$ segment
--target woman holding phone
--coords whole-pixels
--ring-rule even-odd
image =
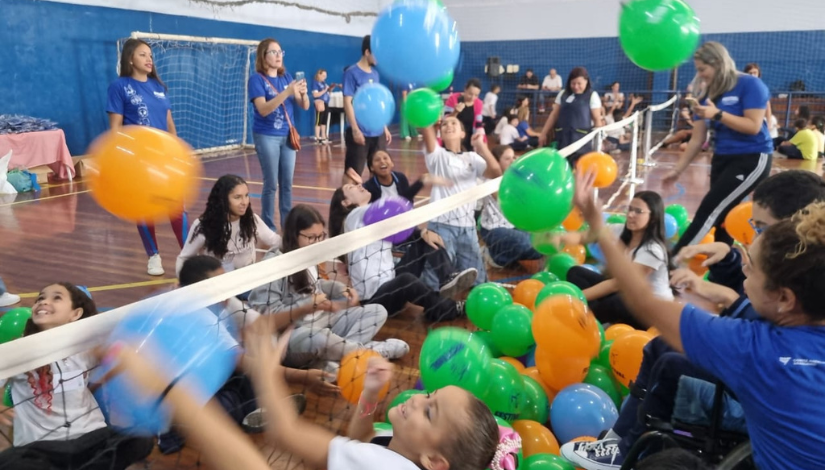
[[[263,222],[272,230],[276,230],[274,219],[275,193],[278,189],[279,208],[281,224],[286,218],[292,205],[292,189],[296,152],[290,145],[290,128],[295,126],[294,107],[298,105],[305,110],[309,109],[310,104],[303,72],[298,72],[294,79],[286,70],[283,64],[285,52],[278,41],[269,37],[261,41],[257,47],[256,74],[251,75],[248,82],[248,96],[254,107],[253,139],[263,175],[263,184],[261,210]]]

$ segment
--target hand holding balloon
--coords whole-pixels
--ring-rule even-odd
[[[364,381],[363,391],[366,401],[376,401],[380,392],[388,383],[392,377],[393,365],[383,358],[379,357],[370,357],[369,359],[367,372]]]

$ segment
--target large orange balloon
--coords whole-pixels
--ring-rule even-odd
[[[152,221],[181,213],[185,204],[196,196],[199,184],[198,178],[202,172],[201,162],[194,156],[192,149],[182,140],[166,132],[144,126],[126,126],[120,130],[107,132],[98,138],[89,148],[89,183],[93,198],[105,209],[116,216],[134,222]]]
[[[560,448],[557,440],[550,430],[535,421],[527,420],[517,420],[512,423],[513,429],[521,436],[523,457],[527,458],[533,455],[547,453],[555,455],[560,455]]]
[[[688,262],[688,268],[692,271],[699,276],[702,276],[709,270],[708,267],[703,266],[702,263],[708,259],[707,255],[703,254],[698,254],[692,258]]]
[[[586,356],[581,355],[575,356],[567,355],[562,352],[554,351],[552,352],[538,345],[535,352],[535,356],[536,366],[540,374],[543,383],[555,390],[561,390],[566,387],[573,384],[583,382],[589,370],[590,364],[590,359]]]
[[[525,366],[517,359],[512,357],[504,356],[497,358],[512,365],[513,366],[521,373],[525,370]]]
[[[535,304],[535,300],[544,285],[541,281],[534,279],[528,279],[522,281],[517,284],[513,292],[513,300],[514,302],[531,308]]]
[[[557,393],[557,392],[548,386],[544,381],[542,377],[538,368],[534,366],[535,367],[529,367],[524,369],[521,374],[531,378],[537,382],[544,390],[549,401],[551,404]]]
[[[538,345],[549,351],[562,353],[568,356],[581,356],[591,359],[598,355],[601,341],[598,324],[594,316],[580,299],[567,295],[555,295],[547,298],[536,308],[532,324],[534,337]]]
[[[605,330],[605,341],[613,340],[632,332],[636,330],[632,327],[625,324],[613,324]]]
[[[337,380],[341,395],[348,401],[353,404],[357,404],[360,398],[362,392],[370,358],[374,357],[381,358],[380,354],[374,351],[368,350],[356,350],[344,356],[340,364]],[[388,394],[389,388],[389,382],[379,392],[379,400],[383,399]]]
[[[610,186],[616,179],[618,175],[618,169],[617,164],[611,156],[602,152],[591,152],[580,158],[577,163],[577,171],[582,173],[592,169],[595,173],[594,187],[599,188],[605,188]]]
[[[615,340],[610,349],[610,354],[609,358],[611,367],[615,377],[623,386],[628,387],[630,382],[635,380],[640,369],[643,357],[643,348],[653,337],[651,334],[643,331],[634,331],[623,336]]]
[[[582,214],[578,208],[573,208],[573,209],[562,223],[562,226],[568,231],[576,231],[580,229],[584,223],[584,218]]]
[[[741,243],[747,245],[752,243],[755,236],[755,232],[749,221],[752,217],[752,202],[746,202],[738,205],[731,210],[726,217],[724,223],[724,227],[730,236]]]
[[[710,233],[706,234],[704,238],[698,243],[701,244],[709,244],[714,242],[715,240],[715,230],[712,230]]]
[[[579,265],[583,264],[586,258],[586,248],[582,245],[571,245],[563,247],[562,251],[572,256],[576,261]]]

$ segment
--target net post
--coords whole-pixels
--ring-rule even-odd
[[[656,165],[650,158],[651,157],[653,124],[653,115],[654,111],[652,107],[647,110],[646,114],[644,138],[644,146],[643,150],[644,156],[644,161],[643,166],[648,167],[652,167]]]
[[[595,136],[594,141],[595,139],[595,144],[593,148],[595,152],[601,152],[602,150],[603,143],[604,137],[604,133],[602,130],[598,130]]]
[[[248,84],[250,76],[250,71],[252,48],[248,46],[247,51],[247,57],[246,62],[244,83],[243,116],[242,148],[248,143],[248,130],[249,108],[250,104],[247,100],[248,92]]]
[[[631,191],[632,189],[632,185],[641,184],[645,181],[637,176],[637,164],[639,140],[639,120],[643,114],[637,111],[634,115],[632,127],[631,147],[630,154],[630,167],[629,176],[622,179],[623,182],[631,184]]]

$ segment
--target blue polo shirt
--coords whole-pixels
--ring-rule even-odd
[[[253,105],[253,133],[272,136],[287,136],[289,132],[289,126],[283,110],[286,109],[290,122],[295,126],[294,107],[295,100],[293,95],[288,97],[282,105],[277,107],[273,112],[263,117]],[[267,102],[271,100],[286,89],[293,80],[292,76],[288,73],[278,77],[265,77],[259,73],[255,73],[248,79],[248,92],[249,100],[253,101],[259,97],[264,97]]]
[[[108,89],[108,98],[106,112],[109,113],[123,115],[123,125],[139,125],[152,127],[168,132],[168,124],[167,117],[171,106],[164,87],[156,79],[150,78],[145,82],[141,82],[130,77],[120,77],[111,84]]]
[[[326,82],[313,81],[312,90],[313,92],[323,91],[327,86]],[[330,99],[329,90],[318,97],[312,99],[324,101],[324,103],[328,103]]]
[[[767,321],[755,321],[715,316],[688,303],[683,309],[680,321],[681,340],[686,354],[693,363],[723,380],[736,396],[744,409],[755,463],[758,468],[771,469],[806,470],[825,467],[825,454],[821,451],[825,446],[825,402],[822,397],[825,380],[825,327],[781,327]]]
[[[359,88],[368,83],[379,83],[379,75],[375,67],[372,67],[370,72],[366,72],[360,68],[356,63],[345,70],[343,81],[343,95],[346,97],[353,97]],[[359,128],[365,137],[375,137],[383,135],[383,129],[379,132],[369,132],[359,125]]]
[[[744,116],[744,111],[748,109],[766,109],[770,94],[768,88],[759,78],[739,73],[737,82],[734,88],[718,97],[714,102],[719,110],[735,116]],[[721,123],[710,120],[709,124],[715,133],[715,154],[722,155],[731,155],[765,153],[773,153],[772,140],[767,126],[767,122],[763,120],[760,132],[755,135],[744,134],[733,130]],[[702,105],[707,104],[707,100],[703,100]]]

